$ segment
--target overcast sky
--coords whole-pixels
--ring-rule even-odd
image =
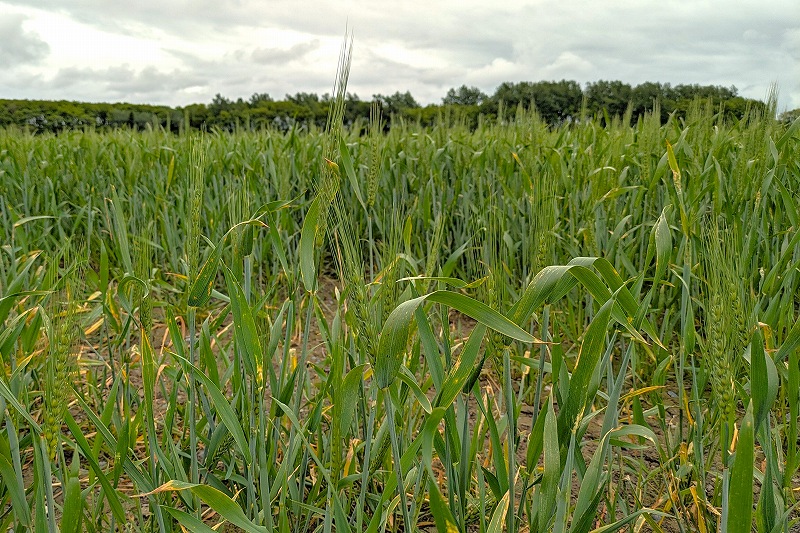
[[[409,90],[420,103],[438,103],[450,87],[473,85],[490,94],[504,81],[574,80],[583,82],[618,79],[633,85],[645,81],[736,86],[742,96],[764,99],[772,83],[779,87],[779,110],[800,108],[800,2],[796,0],[739,1],[735,0],[536,0],[527,2],[406,0],[402,2],[269,0],[8,0],[0,1],[0,98],[61,99],[88,101],[115,101],[175,105],[210,102],[216,92],[233,99],[265,91],[276,99],[298,92],[330,93],[346,26],[355,36],[349,90],[368,100],[374,94]]]

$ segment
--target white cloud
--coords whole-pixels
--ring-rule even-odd
[[[489,87],[496,86],[505,81],[519,81],[521,72],[520,65],[503,58],[494,58],[491,62],[477,69],[468,72],[466,78],[466,83],[484,88]]]
[[[570,51],[566,51],[559,54],[556,59],[541,70],[545,78],[567,78],[572,77],[585,78],[592,70],[593,66],[590,62],[578,55]]]

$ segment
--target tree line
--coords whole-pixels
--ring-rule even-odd
[[[519,110],[534,107],[544,121],[554,126],[596,116],[606,120],[617,116],[633,121],[657,108],[664,122],[672,114],[684,115],[694,101],[703,100],[719,107],[728,118],[741,119],[751,108],[768,109],[764,102],[739,96],[736,87],[646,82],[635,86],[619,81],[598,81],[582,86],[574,80],[529,82],[504,82],[490,96],[477,88],[464,85],[449,90],[439,104],[421,106],[409,91],[388,95],[376,94],[368,101],[351,92],[347,94],[344,120],[347,125],[364,124],[368,120],[373,101],[378,101],[388,128],[396,120],[416,121],[426,127],[445,120],[462,122],[474,127],[482,120],[510,119]],[[276,101],[268,93],[256,93],[247,99],[230,99],[218,94],[207,104],[200,103],[177,107],[122,103],[90,103],[63,101],[19,100],[0,100],[0,127],[18,126],[37,133],[86,128],[139,128],[158,127],[177,132],[187,129],[225,130],[275,128],[285,131],[294,127],[324,127],[332,101],[330,94],[299,92]]]

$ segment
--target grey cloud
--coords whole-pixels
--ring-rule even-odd
[[[151,28],[187,38],[211,30],[229,33],[238,30],[270,28],[288,29],[326,37],[343,35],[346,26],[354,29],[358,40],[378,39],[383,42],[396,41],[417,48],[433,47],[481,53],[482,49],[498,55],[510,52],[510,40],[502,32],[503,17],[514,18],[515,13],[492,6],[466,8],[459,3],[444,8],[430,4],[424,7],[430,13],[420,12],[420,5],[413,3],[394,4],[388,11],[385,5],[353,0],[335,3],[331,1],[299,2],[292,0],[274,0],[266,3],[249,0],[222,2],[214,0],[182,0],[166,3],[161,0],[140,0],[136,2],[109,3],[105,0],[4,0],[10,4],[60,12],[78,21],[104,30],[129,34]]]
[[[49,79],[39,75],[24,77],[24,83],[7,83],[12,80],[0,79],[0,85],[8,87],[10,97],[31,98],[26,90],[33,86],[40,88],[36,98],[62,99],[85,101],[127,101],[136,103],[171,104],[185,103],[185,100],[195,101],[190,92],[202,91],[209,86],[209,79],[198,72],[186,71],[161,71],[151,66],[137,71],[126,65],[104,69],[99,69],[68,67],[60,69]]]
[[[441,87],[446,85],[449,80],[459,76],[463,73],[463,68],[456,67],[446,68],[427,68],[401,62],[389,57],[382,56],[369,49],[364,49],[361,54],[354,57],[349,83],[350,90],[363,98],[369,98],[374,94],[389,94],[399,91],[410,90],[415,97],[426,101],[430,101],[425,93],[434,89],[433,101],[438,101],[447,89],[442,92]]]
[[[149,94],[164,91],[179,91],[194,87],[200,87],[208,84],[208,79],[195,72],[180,71],[166,72],[161,71],[149,65],[137,73],[128,68],[109,69],[107,73],[107,85],[110,90],[122,94]]]
[[[251,56],[254,61],[261,64],[278,64],[285,63],[303,58],[309,53],[320,48],[320,42],[317,38],[309,42],[299,43],[286,49],[280,48],[257,48],[252,52]]]
[[[591,10],[573,9],[570,4],[547,1],[531,9],[529,37],[520,39],[520,54],[515,63],[538,74],[546,73],[562,52],[572,51],[592,65],[583,70],[566,68],[565,76],[583,82],[601,79],[620,79],[630,83],[649,81],[736,85],[744,96],[764,99],[769,84],[781,75],[782,106],[800,107],[800,94],[792,86],[798,75],[797,61],[791,59],[792,37],[800,25],[798,19],[786,15],[796,11],[796,4],[788,1],[732,6],[711,2],[678,4],[624,1],[602,4]],[[535,36],[558,36],[543,40]]]
[[[565,77],[570,75],[581,77],[590,72],[593,68],[592,63],[578,54],[568,50],[560,54],[550,63],[542,71],[550,73],[549,77],[554,78]]]
[[[30,87],[43,87],[43,78],[40,74],[27,72],[19,72],[0,69],[0,88],[3,92],[5,98],[31,98],[30,93]]]
[[[800,23],[796,27],[785,30],[781,38],[781,42],[785,47],[788,53],[795,59],[800,59]]]
[[[49,45],[40,38],[38,34],[24,30],[23,23],[26,17],[14,14],[4,16],[0,21],[0,67],[9,67],[34,64],[45,58],[49,52]]]
[[[255,92],[267,92],[275,97],[279,97],[288,92],[308,91],[321,93],[330,90],[330,85],[334,75],[333,71],[329,73],[323,71],[311,70],[301,61],[288,62],[280,65],[280,69],[252,62],[252,53],[245,54],[240,51],[215,59],[210,59],[183,52],[170,52],[186,65],[181,71],[184,76],[204,79],[204,93],[198,93],[192,102],[208,102],[218,92],[227,97],[248,97]]]
[[[53,87],[61,87],[67,89],[87,78],[87,70],[73,67],[61,68],[50,81],[49,85]]]
[[[171,91],[179,91],[191,87],[205,85],[208,81],[198,74],[185,71],[162,72],[152,66],[136,71],[128,66],[120,66],[103,69],[89,69],[72,67],[60,69],[48,83],[51,87],[61,87],[66,88],[89,83],[96,85],[101,89],[111,93],[144,95],[156,92]]]
[[[109,2],[104,0],[4,0],[9,4],[56,12],[66,15],[76,21],[107,31],[128,35],[135,35],[158,29],[170,34],[183,35],[195,33],[199,34],[209,28],[217,27],[221,28],[233,22],[233,14],[240,11],[234,7],[208,0],[164,2],[160,0],[141,0],[134,2]]]
[[[788,14],[796,13],[796,0],[730,4],[717,0],[702,2],[679,1],[671,3],[637,0],[598,0],[592,3],[539,0],[530,4],[503,1],[502,5],[451,0],[381,4],[359,0],[297,2],[288,0],[219,2],[210,0],[164,2],[151,0],[110,4],[104,0],[5,0],[9,3],[56,11],[101,29],[147,37],[162,32],[196,43],[208,37],[229,43],[241,40],[249,45],[238,45],[240,52],[209,60],[174,51],[182,64],[180,73],[208,76],[207,88],[231,95],[267,90],[275,96],[298,91],[329,91],[337,59],[332,56],[330,72],[321,72],[307,43],[315,38],[323,41],[343,36],[346,25],[355,31],[355,45],[351,87],[364,97],[374,93],[408,89],[421,101],[438,101],[448,88],[468,83],[491,93],[500,82],[568,78],[581,82],[616,78],[630,83],[649,82],[735,84],[745,96],[763,98],[769,83],[777,79],[781,84],[781,106],[800,107],[797,64],[800,59],[800,20]],[[429,69],[369,54],[371,50],[390,45],[430,56],[447,68]],[[285,49],[278,43],[253,42],[251,35],[264,35],[263,30],[287,30],[307,37],[308,41]],[[190,101],[198,101],[205,93],[193,92]],[[185,92],[169,94],[170,102]]]

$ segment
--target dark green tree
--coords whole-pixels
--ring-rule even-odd
[[[268,93],[259,93],[255,92],[249,99],[248,102],[251,107],[256,107],[264,103],[270,102],[274,101]]]
[[[443,105],[480,106],[489,96],[476,87],[470,87],[463,85],[457,89],[452,88],[448,90],[447,95],[442,99]]]
[[[783,123],[787,125],[791,124],[793,122],[800,117],[800,108],[796,108],[798,109],[788,110],[783,112],[778,116],[778,120]]]
[[[588,109],[593,112],[598,113],[606,112],[610,116],[622,116],[627,109],[632,97],[632,89],[630,85],[619,81],[611,81],[599,80],[601,81],[587,84],[585,91]]]
[[[645,82],[638,85],[632,89],[631,94],[632,118],[636,120],[653,109],[656,102],[661,104],[662,112],[662,120],[666,120],[668,114],[666,108],[670,107],[668,100],[668,95],[671,88],[669,84],[665,84],[649,82]]]
[[[383,105],[383,110],[386,115],[399,114],[404,110],[415,109],[420,107],[419,103],[415,100],[409,91],[402,93],[398,91],[392,95],[386,96],[379,94],[373,96],[374,99],[379,101]]]
[[[560,81],[524,82],[515,83],[507,82],[500,85],[486,106],[484,106],[484,111],[498,113],[500,101],[510,114],[520,107],[527,110],[533,105],[545,121],[551,124],[559,124],[576,118],[580,111],[583,95],[580,85],[574,81],[562,80]]]

